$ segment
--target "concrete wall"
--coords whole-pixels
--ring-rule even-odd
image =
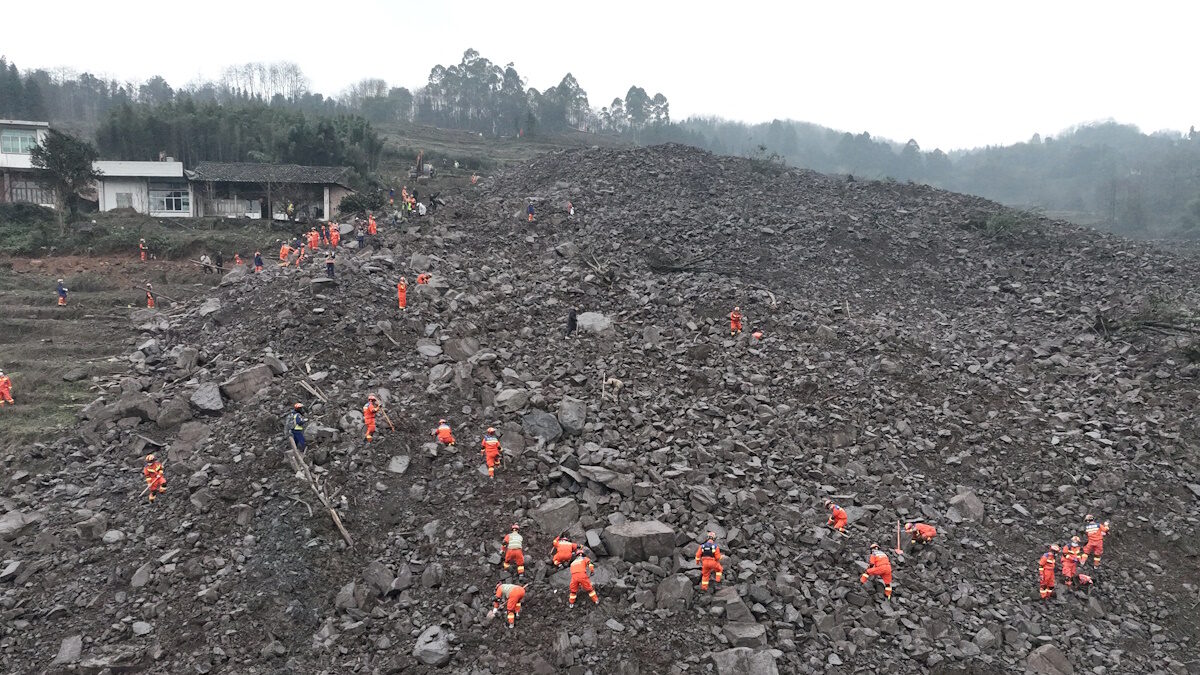
[[[338,206],[343,198],[353,193],[352,190],[336,185],[328,186],[329,196],[329,208],[324,216],[328,219],[334,214],[338,213]]]
[[[132,196],[130,206],[139,213],[146,214],[149,210],[149,197],[147,180],[143,178],[124,178],[110,177],[97,180],[98,209],[103,212],[119,208],[117,197],[118,193],[128,193]]]

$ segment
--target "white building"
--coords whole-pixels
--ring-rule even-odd
[[[37,178],[40,172],[33,168],[31,157],[32,148],[45,140],[49,130],[49,123],[40,121],[6,120],[0,119],[0,203],[13,202],[20,202],[54,206],[53,192],[42,184]]]
[[[93,166],[100,176],[95,182],[98,210],[103,212],[118,209],[131,209],[138,213],[159,217],[188,217],[192,215],[193,194],[191,186],[185,177],[182,163],[175,161],[96,161]]]

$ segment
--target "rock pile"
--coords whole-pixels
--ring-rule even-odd
[[[1034,221],[997,231],[1012,216],[992,202],[911,185],[855,182],[665,146],[556,153],[484,182],[431,218],[381,232],[382,247],[340,255],[337,282],[325,283],[319,266],[231,277],[203,301],[169,314],[137,310],[127,375],[94,383],[104,393],[81,411],[78,430],[10,453],[0,507],[0,671],[256,673],[297,672],[651,673],[1196,672],[1197,539],[1196,376],[1182,331],[1148,325],[1167,297],[1194,306],[1200,266],[1188,259],[1058,222]],[[1035,561],[1048,542],[1079,532],[1086,512],[1114,521],[1102,571],[1092,594],[1037,601]],[[871,541],[891,549],[897,519],[934,521],[941,533],[934,547],[894,559],[895,596],[887,603],[857,582]],[[486,617],[500,570],[499,539],[513,521],[526,537],[529,594],[515,632]],[[298,399],[310,410],[309,458],[356,544],[349,549],[284,454],[284,416]],[[549,540],[564,529],[596,553],[599,605],[566,610],[566,577],[549,565]],[[694,548],[710,529],[726,555],[724,581],[700,594]],[[140,458],[150,450],[164,457],[169,491],[151,506],[138,499]],[[373,391],[398,427],[363,444],[361,406]],[[482,469],[477,438],[494,425],[508,456],[492,482]],[[847,538],[827,531],[821,501],[833,497],[851,514]],[[410,287],[407,311],[395,309],[395,281],[431,269],[436,284]],[[455,427],[457,447],[434,444],[427,431],[443,416]],[[750,330],[730,339],[725,315],[740,304]],[[523,204],[538,199],[538,223],[524,222]],[[578,311],[578,332],[563,332],[569,308]]]

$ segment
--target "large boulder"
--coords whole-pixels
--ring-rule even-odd
[[[738,647],[717,652],[713,652],[710,657],[715,667],[717,675],[778,675],[778,669],[774,657],[768,650],[757,650],[745,647]]]
[[[542,532],[548,535],[557,535],[566,530],[578,520],[580,512],[577,502],[572,497],[562,497],[549,500],[529,513],[530,515],[539,526]]]
[[[766,645],[766,631],[763,626],[755,622],[734,622],[730,621],[723,626],[722,632],[733,647],[762,647]]]
[[[220,385],[220,392],[232,400],[237,401],[246,400],[270,384],[273,378],[273,374],[269,366],[261,364],[256,366],[240,371]]]
[[[528,400],[528,393],[520,389],[504,389],[495,396],[494,404],[505,411],[510,413],[518,411],[525,407]]]
[[[547,443],[557,440],[562,434],[562,429],[556,417],[543,411],[535,411],[522,417],[522,427],[526,436],[543,439]]]
[[[948,516],[950,520],[956,523],[964,521],[979,522],[983,520],[985,512],[984,505],[973,490],[964,490],[949,500],[949,507]]]
[[[1032,651],[1026,659],[1026,668],[1027,672],[1039,675],[1073,675],[1074,669],[1063,653],[1055,645],[1045,644]]]
[[[675,574],[661,581],[656,589],[655,604],[656,609],[674,610],[679,609],[686,609],[690,607],[695,593],[693,582],[684,574]]]
[[[600,484],[627,497],[633,494],[634,475],[616,472],[598,465],[581,465],[578,472],[585,478]]]
[[[414,272],[428,272],[432,261],[429,255],[413,252],[410,257],[409,268]]]
[[[565,396],[560,402],[558,407],[557,418],[564,432],[568,435],[578,435],[583,431],[586,420],[586,405],[583,401]]]
[[[422,664],[429,666],[442,666],[448,664],[451,658],[449,636],[441,626],[434,625],[424,630],[417,639],[414,649],[413,654]]]
[[[208,298],[200,306],[197,311],[200,317],[206,317],[220,311],[222,307],[221,302],[219,298]]]
[[[597,334],[609,331],[613,328],[613,321],[604,314],[596,312],[585,312],[577,315],[577,326],[578,330]]]
[[[159,428],[168,429],[175,427],[191,419],[193,414],[186,401],[179,396],[168,401],[162,406],[156,419],[156,423]]]
[[[0,517],[0,540],[10,541],[21,535],[23,531],[34,523],[36,519],[20,511],[12,510]]]
[[[673,553],[675,546],[675,532],[671,527],[657,520],[628,522],[609,526],[603,530],[603,540],[610,555],[629,562],[646,561],[650,556],[667,557]]]
[[[203,383],[195,390],[190,398],[191,405],[201,412],[208,413],[220,413],[223,409],[223,402],[220,389],[216,383]]]
[[[50,665],[62,665],[75,663],[80,660],[82,647],[82,635],[78,634],[64,638],[60,644],[60,649]]]

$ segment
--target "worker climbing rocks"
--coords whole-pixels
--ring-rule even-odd
[[[140,258],[141,262],[146,262],[147,259],[148,247],[144,238],[139,240],[138,249],[139,247]]]
[[[496,585],[496,594],[493,607],[493,614],[498,612],[501,602],[506,602],[507,618],[507,625],[510,629],[514,627],[515,619],[520,616],[521,604],[525,594],[525,586],[516,584],[502,584]]]
[[[922,523],[906,523],[904,527],[905,532],[910,534],[914,545],[925,545],[930,543],[937,534],[936,529],[932,526]]]
[[[372,393],[368,396],[368,400],[362,411],[366,428],[365,439],[366,443],[371,441],[376,430],[376,416],[382,408],[377,399],[376,395]]]
[[[254,273],[261,273],[263,266],[263,260],[260,251],[256,250],[254,254]]]
[[[846,512],[839,506],[831,500],[826,499],[824,503],[826,508],[830,511],[830,515],[826,525],[840,532],[844,533],[848,518]]]
[[[501,445],[496,435],[496,430],[490,426],[482,440],[482,454],[486,463],[489,477],[494,478],[495,467],[499,464],[502,451]]]
[[[701,565],[701,591],[708,591],[710,575],[714,576],[715,583],[720,583],[722,579],[723,567],[720,562],[722,555],[719,547],[716,543],[716,533],[709,531],[706,540],[698,548],[695,555],[695,562]]]
[[[339,244],[341,235],[340,230],[340,225],[336,223],[330,223],[329,228],[329,242],[331,247],[337,248]]]
[[[315,251],[319,248],[320,236],[315,226],[313,226],[308,233],[308,246],[311,251]]]
[[[243,261],[241,257],[239,252],[235,252],[234,258],[234,262],[236,266],[239,266],[243,265]]]
[[[303,404],[298,402],[293,405],[293,412],[290,416],[291,433],[297,449],[302,452],[306,449],[306,441],[304,433],[306,422],[303,416]]]
[[[471,184],[474,185],[478,183],[479,178],[477,174],[473,172],[470,179]]]
[[[416,281],[417,285],[427,285],[431,279],[431,274],[427,273],[422,273],[417,276]]]
[[[153,292],[152,284],[148,281],[145,285],[146,301],[146,307],[150,309],[155,308],[155,296]]]
[[[1046,600],[1054,593],[1055,581],[1055,556],[1060,550],[1058,545],[1052,544],[1047,551],[1040,558],[1038,563],[1039,573],[1039,591],[1041,599]]]
[[[402,310],[406,308],[407,282],[405,277],[401,277],[397,285],[398,303],[398,307]]]
[[[280,264],[281,267],[287,267],[292,250],[288,243],[284,242],[281,245],[279,256]]]
[[[1075,536],[1071,541],[1063,545],[1061,555],[1061,573],[1068,588],[1074,588],[1077,572],[1077,568],[1080,554],[1079,537]]]
[[[566,206],[568,215],[568,217],[574,217],[574,208],[572,202],[568,201]]]
[[[742,332],[743,324],[743,316],[740,310],[740,307],[735,307],[729,316],[730,320],[730,326],[731,336],[735,335],[738,333]]]
[[[307,256],[306,249],[302,246],[297,246],[296,249],[298,252],[295,263],[295,268],[300,268],[302,262],[306,260]]]
[[[326,277],[331,279],[335,278],[334,268],[335,264],[335,255],[331,248],[326,254],[325,259],[325,269]]]
[[[878,544],[872,543],[867,569],[860,577],[860,582],[866,584],[871,577],[879,577],[884,584],[885,599],[892,597],[892,572],[890,561],[885,553],[880,550]]]
[[[68,289],[64,284],[64,279],[60,278],[57,281],[58,306],[67,306],[67,299]]]
[[[455,445],[455,440],[453,436],[451,428],[448,424],[445,419],[440,419],[438,425],[430,434],[436,436],[438,442],[451,446]]]
[[[1098,568],[1100,565],[1104,539],[1108,533],[1110,528],[1109,520],[1102,523],[1096,523],[1093,515],[1089,514],[1085,516],[1085,532],[1088,542],[1084,545],[1080,559],[1080,564],[1086,564],[1089,555],[1093,555],[1093,568]]]
[[[556,568],[561,568],[564,564],[568,564],[574,558],[576,554],[582,551],[582,547],[568,539],[565,532],[554,539],[552,543],[552,562]]]
[[[503,569],[508,570],[510,565],[515,565],[518,576],[523,577],[525,569],[523,551],[523,539],[519,532],[519,525],[515,523],[511,527],[511,532],[504,537],[503,542],[505,552],[502,565]]]
[[[372,212],[368,216],[367,233],[372,237],[376,236],[378,231],[377,226],[376,220]]]
[[[166,481],[163,466],[157,459],[155,455],[150,454],[145,457],[145,464],[143,470],[143,475],[147,484],[147,490],[150,502],[154,501],[157,495],[165,492]]]
[[[12,388],[11,379],[2,371],[0,371],[0,407],[6,404],[14,405],[15,403],[12,397]]]
[[[527,207],[527,222],[533,223],[534,221],[535,208],[532,200],[530,200]]]
[[[590,580],[590,574],[595,571],[592,561],[581,551],[570,565],[571,576],[569,588],[568,606],[573,609],[579,589],[586,591],[594,603],[598,605],[599,599]]]

